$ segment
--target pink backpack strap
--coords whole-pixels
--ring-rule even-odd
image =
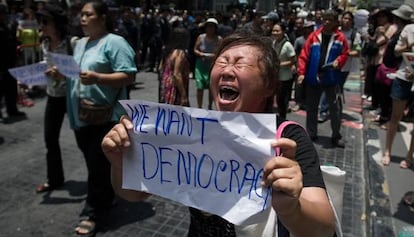
[[[289,125],[297,125],[303,128],[300,124],[294,121],[285,121],[281,123],[278,127],[276,133],[276,139],[278,139],[282,137],[283,130]],[[276,156],[279,156],[280,154],[280,149],[281,148],[277,147],[275,149]]]

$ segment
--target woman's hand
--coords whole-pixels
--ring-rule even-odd
[[[89,85],[96,84],[99,80],[99,73],[92,71],[83,71],[85,72],[80,72],[79,77],[80,75],[81,83],[85,85]]]
[[[272,205],[277,213],[284,214],[284,215],[293,211],[299,206],[299,198],[303,189],[302,174],[299,164],[295,161],[296,147],[296,142],[290,139],[285,138],[281,138],[272,142],[272,148],[278,147],[283,151],[281,155],[273,158],[266,163],[264,167],[263,182],[263,186],[270,187],[272,188]]]
[[[103,139],[101,146],[104,153],[111,164],[111,173],[112,185],[116,193],[123,198],[129,201],[141,201],[149,197],[150,194],[143,192],[132,190],[122,189],[122,159],[124,151],[126,148],[130,147],[131,143],[129,138],[128,131],[132,131],[133,127],[133,124],[127,116],[122,116],[119,123],[112,128],[106,135]]]
[[[410,70],[407,66],[405,69],[406,74],[406,78],[409,80],[414,80],[414,73],[410,71]]]
[[[133,125],[129,118],[126,116],[122,116],[119,123],[112,128],[106,135],[103,139],[101,146],[103,151],[107,158],[110,162],[113,167],[122,168],[122,157],[124,149],[130,147],[130,141],[128,131],[132,131]]]
[[[61,81],[65,79],[65,76],[62,74],[60,72],[56,66],[52,66],[48,68],[45,72],[46,75],[50,77],[56,81]]]

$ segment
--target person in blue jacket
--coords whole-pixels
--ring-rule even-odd
[[[306,128],[310,136],[313,141],[317,140],[318,105],[322,92],[325,92],[331,118],[331,127],[332,131],[331,140],[333,146],[344,148],[345,144],[340,133],[340,125],[341,127],[339,104],[338,98],[340,86],[341,72],[340,70],[347,61],[349,51],[349,47],[345,35],[338,30],[338,14],[333,10],[327,10],[323,15],[323,26],[311,34],[306,41],[298,59],[298,84],[303,82],[307,85],[306,96],[306,110],[307,114],[306,123]]]

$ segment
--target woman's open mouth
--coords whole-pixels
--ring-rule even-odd
[[[232,87],[226,86],[222,86],[224,87],[220,87],[219,91],[219,95],[221,100],[227,101],[229,102],[234,101],[239,97],[239,93],[237,89]]]

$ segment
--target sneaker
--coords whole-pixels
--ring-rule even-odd
[[[326,113],[321,113],[318,117],[318,122],[321,123],[322,123],[328,120],[328,114]]]
[[[332,140],[331,141],[333,146],[336,147],[341,148],[345,148],[345,143],[343,139],[341,138],[332,138]]]
[[[361,96],[362,101],[363,100],[365,100],[369,97],[368,96],[364,94],[364,95]]]
[[[293,106],[292,105],[291,110],[292,112],[296,112],[300,110],[300,106],[297,104]]]

